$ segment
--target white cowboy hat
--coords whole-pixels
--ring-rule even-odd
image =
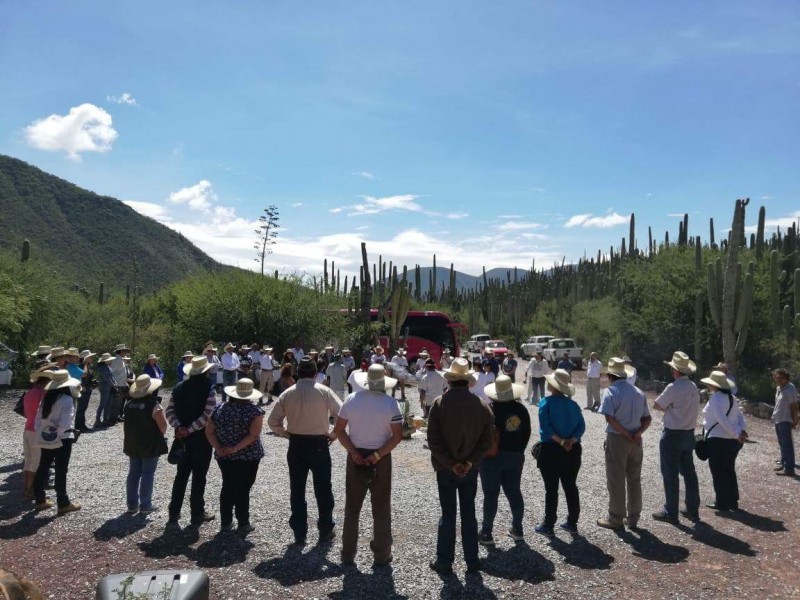
[[[615,357],[609,358],[605,372],[620,378],[625,378],[633,376],[636,370],[629,364],[625,363],[623,358]]]
[[[51,348],[49,357],[52,361],[52,359],[60,358],[67,355],[67,351],[64,347],[60,346],[56,346]]]
[[[80,352],[79,356],[81,360],[84,360],[90,357],[96,356],[96,353],[93,353],[89,350],[87,349]]]
[[[71,378],[69,372],[65,369],[58,369],[60,370],[50,371],[48,375],[44,375],[52,380],[43,387],[46,390],[58,389],[68,387],[76,387],[80,386],[80,381],[77,379]]]
[[[428,352],[429,351],[424,350],[418,353],[418,357],[428,357],[430,356]]]
[[[319,353],[317,350],[312,348],[308,353],[310,355],[318,355]]]
[[[78,348],[76,347],[69,347],[66,351],[66,355],[74,357],[80,357],[80,352]]]
[[[725,375],[725,373],[721,371],[713,371],[709,376],[700,380],[700,382],[710,386],[712,386],[722,390],[730,390],[735,387],[735,383]]]
[[[100,358],[98,359],[98,363],[105,363],[115,359],[115,357],[111,355],[112,354],[106,352],[102,354]]]
[[[142,398],[148,396],[158,389],[162,385],[163,381],[159,379],[155,379],[146,374],[142,374],[137,377],[134,382],[129,391],[131,398]]]
[[[226,343],[223,349],[227,352],[230,349],[235,349],[235,347],[232,343],[228,342],[229,343]]]
[[[342,354],[347,354],[351,353],[351,350],[348,348],[343,348],[342,350]]]
[[[559,391],[564,395],[570,397],[574,396],[576,389],[574,385],[570,383],[570,376],[569,372],[563,369],[556,369],[553,373],[547,374],[545,376],[546,381],[553,387]]]
[[[212,345],[208,345],[210,346],[206,346],[204,350],[204,353],[212,352],[216,353],[218,350],[217,348]]]
[[[399,348],[396,350],[396,354],[402,356],[406,354],[406,352],[403,348]]]
[[[146,361],[155,360],[157,361],[161,359],[156,355],[154,354],[149,354]]]
[[[263,395],[263,393],[254,388],[254,382],[248,378],[243,378],[237,381],[236,385],[228,386],[224,387],[225,394],[229,397],[242,400],[259,400]]]
[[[443,372],[444,378],[449,381],[461,380],[466,381],[472,381],[474,372],[470,368],[470,363],[465,359],[460,357],[453,360],[449,368]]]
[[[209,371],[213,365],[209,364],[207,357],[203,356],[195,356],[190,363],[186,364],[183,368],[185,375],[189,377],[200,375]]]
[[[193,357],[195,356],[193,352],[191,351],[186,351],[182,356],[182,358],[186,358]]]
[[[380,364],[375,364],[370,366],[366,372],[361,371],[355,372],[353,376],[356,384],[365,389],[382,392],[390,390],[396,386],[398,380],[394,378],[386,376],[384,366]]]
[[[686,353],[681,351],[675,351],[671,361],[664,361],[664,363],[683,374],[692,375],[696,370],[696,363],[690,359]]]
[[[46,355],[50,354],[51,350],[51,346],[40,345],[35,352],[31,353],[30,356]]]
[[[505,402],[519,400],[526,395],[526,389],[524,385],[512,382],[510,377],[503,375],[499,375],[494,383],[485,386],[484,391],[487,397],[498,402]]]
[[[117,353],[121,351],[130,351],[130,347],[129,349],[126,344],[123,343],[121,344],[116,345],[113,352]]]
[[[328,350],[334,351],[334,346],[332,345],[326,345],[324,349],[327,351]]]
[[[45,377],[50,379],[53,372],[53,368],[57,367],[56,363],[47,363],[34,370],[30,374],[30,383],[36,383],[40,377]]]

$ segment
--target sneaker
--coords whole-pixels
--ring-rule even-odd
[[[239,525],[237,528],[237,532],[241,535],[246,535],[254,531],[256,527],[251,524],[245,524],[243,525]]]
[[[35,505],[35,510],[38,511],[45,510],[53,507],[54,505],[53,501],[48,499],[47,499],[42,502],[37,502]]]
[[[623,522],[625,526],[632,530],[636,530],[639,529],[638,524],[638,520],[634,520],[626,518],[625,518]]]
[[[139,513],[139,507],[137,506],[128,506],[127,509],[126,513],[130,515],[135,515],[138,511]]]
[[[565,521],[559,525],[560,528],[571,533],[577,533],[578,531],[577,524],[571,523],[567,521]]]
[[[795,472],[793,471],[781,469],[780,471],[776,472],[777,477],[778,476],[782,476],[793,477],[795,476]]]
[[[613,530],[620,530],[625,526],[621,523],[616,523],[607,519],[597,519],[596,524],[600,527]]]
[[[153,506],[151,506],[146,508],[143,507],[139,509],[139,513],[144,515],[149,514],[160,511],[159,507]]]
[[[479,544],[486,546],[495,546],[495,542],[491,533],[479,533],[478,540]]]
[[[58,509],[57,514],[59,515],[63,515],[68,513],[77,511],[81,509],[81,505],[73,502],[65,506]]]
[[[216,518],[213,514],[204,511],[203,515],[198,518],[192,517],[190,524],[193,525],[198,526],[202,524],[213,520]]]
[[[535,528],[535,532],[541,534],[549,536],[554,536],[554,527],[543,523],[539,523]]]
[[[698,513],[691,513],[687,510],[682,510],[681,509],[680,514],[691,522],[696,523],[700,522],[700,518]]]
[[[781,463],[776,466],[775,465],[774,471],[778,472],[784,470],[784,467],[782,463]]]
[[[511,526],[507,531],[508,535],[515,541],[524,541],[524,536],[522,531],[518,530]]]
[[[678,518],[670,514],[663,510],[652,514],[652,518],[657,521],[673,523],[674,524],[678,523]]]
[[[436,572],[443,575],[451,575],[453,572],[452,564],[449,564],[441,562],[437,559],[438,560],[431,560],[429,563],[429,567]]]

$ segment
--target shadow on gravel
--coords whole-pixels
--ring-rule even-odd
[[[691,535],[693,539],[706,545],[712,547],[722,550],[729,553],[753,557],[757,554],[750,544],[742,540],[721,532],[706,522],[699,522],[692,528],[682,526],[678,527]]]
[[[630,531],[623,529],[616,532],[620,539],[631,546],[634,556],[657,562],[673,564],[683,562],[688,558],[690,553],[688,549],[682,546],[672,545],[662,541],[648,530],[640,528]]]
[[[161,535],[148,542],[141,542],[137,545],[147,558],[164,559],[174,556],[186,556],[188,559],[193,560],[195,551],[191,546],[199,540],[199,529],[195,527],[188,527],[183,530],[178,527],[166,526]]]
[[[210,568],[216,568],[227,567],[245,561],[249,552],[255,545],[251,542],[232,531],[218,532],[213,538],[203,543],[194,550],[194,561],[199,567]]]
[[[303,554],[301,546],[291,545],[287,547],[283,556],[270,559],[259,563],[254,569],[254,573],[260,578],[277,580],[284,587],[295,585],[302,582],[315,581],[339,576],[344,571],[340,565],[332,562],[326,557],[331,548],[330,544],[313,546],[309,552]]]
[[[23,498],[23,476],[22,472],[23,462],[11,463],[0,468],[0,473],[11,473],[3,481],[0,487],[0,520],[6,520],[14,518],[23,513],[31,509],[31,502]]]
[[[364,597],[385,598],[389,600],[408,600],[408,596],[399,594],[396,590],[393,575],[392,567],[383,567],[375,569],[372,573],[364,573],[353,567],[343,567],[344,577],[341,591],[332,592],[327,595],[332,600],[347,600]]]
[[[440,592],[440,600],[460,599],[479,600],[496,600],[497,596],[493,591],[485,586],[481,574],[466,575],[464,584],[462,584],[455,574],[445,575],[438,575],[444,584]]]
[[[754,529],[765,532],[778,532],[787,531],[783,521],[778,520],[767,517],[754,514],[742,509],[732,512],[718,512],[717,516],[721,518],[737,521]]]
[[[565,558],[565,563],[583,569],[599,569],[597,570],[609,569],[614,561],[614,557],[590,542],[583,536],[578,535],[573,537],[572,542],[568,544],[556,537],[552,537],[550,541],[550,546]]]
[[[554,580],[555,567],[551,561],[532,549],[525,541],[516,542],[514,546],[507,550],[499,548],[490,549],[488,555],[482,562],[482,570],[486,573],[493,576],[511,580],[522,580],[533,584]]]
[[[26,514],[18,521],[12,524],[0,526],[0,539],[9,540],[22,538],[32,536],[37,533],[40,529],[51,523],[55,517],[55,513],[46,516],[42,515],[38,516],[35,512],[31,511]]]
[[[120,516],[109,519],[94,532],[94,538],[99,541],[109,541],[113,539],[122,539],[146,527],[149,521],[144,516],[132,515],[123,512]]]

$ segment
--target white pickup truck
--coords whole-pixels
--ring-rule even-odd
[[[467,341],[466,348],[468,352],[477,353],[481,353],[483,350],[486,342],[492,339],[489,334],[475,334]]]
[[[520,346],[521,354],[522,358],[532,358],[538,352],[543,352],[544,348],[550,340],[556,336],[548,335],[530,336],[527,341]]]
[[[574,364],[576,369],[582,369],[582,348],[578,347],[573,339],[569,338],[556,338],[549,340],[543,351],[543,357],[554,370],[558,363],[562,358],[565,353]]]

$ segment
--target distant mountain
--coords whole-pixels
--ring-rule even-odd
[[[483,274],[475,276],[460,272],[456,270],[456,286],[459,290],[476,289],[483,284]],[[500,280],[508,282],[508,274],[509,272],[512,282],[514,277],[514,272],[513,268],[509,269],[503,268],[494,268],[486,271],[487,280]],[[443,283],[447,289],[449,282],[450,272],[448,268],[436,266],[436,286],[440,291]],[[431,267],[420,267],[421,283],[421,290],[423,294],[428,292],[429,287],[429,273],[434,269]],[[528,270],[518,269],[517,274],[519,281],[527,277]],[[410,269],[408,275],[410,281],[414,283],[414,270]]]
[[[106,289],[122,289],[133,280],[133,256],[138,261],[139,283],[145,292],[157,289],[197,271],[218,269],[223,267],[204,253],[182,235],[135,211],[115,198],[97,195],[12,157],[0,155],[0,248],[19,253],[24,239],[30,240],[31,256],[50,262],[54,269],[92,292],[97,291],[100,281],[104,282]]]

